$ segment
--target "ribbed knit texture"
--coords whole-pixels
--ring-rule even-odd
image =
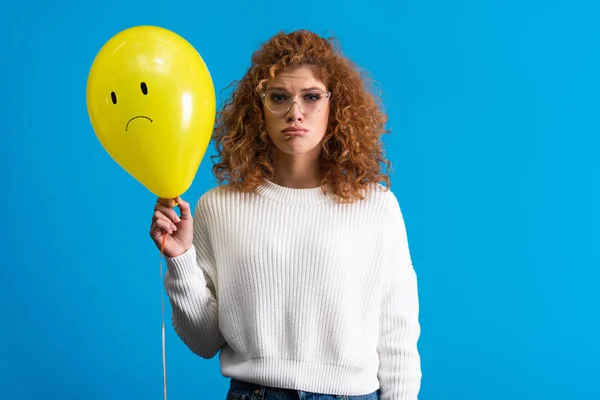
[[[195,353],[205,358],[213,358],[219,351],[222,375],[263,385],[327,394],[360,395],[381,389],[381,400],[415,400],[420,389],[421,369],[417,343],[420,334],[417,282],[410,255],[403,218],[396,196],[375,184],[365,200],[352,204],[337,204],[330,193],[324,195],[320,188],[293,189],[267,182],[254,193],[246,194],[219,187],[212,189],[200,198],[194,210],[194,247],[180,256],[167,259],[168,270],[165,277],[165,287],[171,303],[174,329],[185,344]]]

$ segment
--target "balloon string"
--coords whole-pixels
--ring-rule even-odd
[[[168,399],[167,398],[166,370],[165,344],[165,335],[164,312],[164,292],[161,291],[161,304],[162,326],[162,351],[163,373],[163,380],[164,396],[164,400]],[[160,253],[160,276],[162,281],[163,275],[163,259],[162,261],[167,235],[164,231],[163,235]]]

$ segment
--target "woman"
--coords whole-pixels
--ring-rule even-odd
[[[221,184],[204,194],[196,204],[193,218],[190,204],[178,197],[181,218],[173,209],[174,203],[159,199],[156,205],[150,234],[158,247],[167,234],[164,250],[168,265],[164,283],[172,306],[174,329],[185,344],[200,357],[212,358],[220,351],[221,373],[232,379],[227,399],[416,399],[420,388],[421,372],[417,343],[420,332],[416,275],[411,262],[404,223],[398,201],[389,189],[389,178],[379,167],[390,164],[384,159],[380,138],[385,130],[386,117],[356,67],[335,48],[331,42],[307,31],[276,35],[253,55],[251,66],[219,114],[214,135],[219,159],[212,169]]]

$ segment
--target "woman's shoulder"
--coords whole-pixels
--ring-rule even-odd
[[[220,184],[209,189],[200,195],[197,202],[197,206],[206,206],[216,201],[229,197],[233,194],[233,189],[228,186],[229,185],[224,184]]]
[[[365,192],[365,197],[363,201],[367,202],[372,206],[385,211],[392,209],[399,208],[399,203],[398,198],[396,194],[391,188],[384,185],[380,183],[373,183],[368,186]]]
[[[203,192],[200,196],[196,198],[195,203],[191,203],[192,212],[195,217],[199,217],[203,220],[208,220],[220,214],[220,210],[227,206],[228,201],[224,201],[230,193],[230,191],[225,185],[218,185]]]
[[[241,202],[245,202],[248,196],[252,196],[252,193],[243,193],[229,185],[224,183],[222,183],[207,190],[201,195],[197,201],[196,206],[197,209],[202,210],[210,209],[212,211],[223,209],[234,206]]]

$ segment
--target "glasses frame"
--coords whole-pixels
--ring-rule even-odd
[[[292,96],[292,100],[288,108],[284,112],[280,113],[275,112],[270,108],[266,99],[266,94],[270,89],[259,91],[261,99],[263,103],[269,111],[276,115],[283,116],[290,112],[289,111],[294,103],[296,104],[303,115],[315,114],[321,111],[325,104],[324,100],[320,108],[311,112],[307,113],[303,110],[300,104],[296,100],[298,97],[308,93],[319,93],[323,95],[329,101],[331,97],[331,92],[329,91],[319,89],[317,90],[312,90],[302,94],[294,96]],[[288,92],[287,94],[291,96]]]

